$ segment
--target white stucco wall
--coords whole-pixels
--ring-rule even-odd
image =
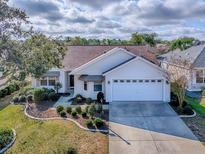
[[[149,64],[139,59],[138,59],[119,67],[121,68],[117,68],[111,72],[105,75],[105,88],[106,86],[105,92],[106,100],[110,102],[112,101],[112,83],[113,79],[162,79],[164,82],[163,87],[164,85],[163,92],[163,101],[165,102],[169,102],[170,100],[170,87],[169,83],[167,86],[165,83],[166,82],[165,73],[161,71]]]
[[[62,85],[62,88],[60,89],[59,90],[60,93],[66,93],[67,89],[67,71],[66,73],[63,69],[53,68],[50,70],[48,71],[58,71],[60,72],[59,81]],[[52,89],[50,88],[54,89],[54,87],[52,86],[40,86],[40,81],[38,79],[32,78],[32,87],[39,88],[37,87],[42,88],[47,88]]]
[[[79,79],[80,75],[75,75],[74,78],[74,84],[75,86],[74,91],[74,95],[75,97],[78,93],[79,94],[87,98],[89,97],[93,99],[96,99],[97,97],[97,93],[99,92],[94,91],[94,82],[87,82],[87,90],[84,90],[84,82],[80,80]],[[102,91],[104,94],[105,90],[104,92],[105,87],[104,86],[104,81],[102,84]]]

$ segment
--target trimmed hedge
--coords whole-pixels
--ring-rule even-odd
[[[77,106],[76,109],[75,109],[78,114],[81,114],[82,110],[80,106]]]
[[[89,118],[86,122],[86,126],[89,128],[89,127],[93,127],[93,121],[90,119]]]
[[[96,126],[97,128],[98,126],[98,128],[103,126],[104,124],[104,123],[101,118],[95,118],[94,123]]]
[[[59,113],[61,117],[66,117],[66,113],[63,109],[62,111],[59,112],[61,113]]]
[[[34,101],[38,103],[38,102],[51,100],[52,101],[56,101],[58,100],[60,96],[58,94],[57,95],[53,89],[41,88],[38,88],[34,89]]]
[[[75,117],[77,116],[77,113],[74,109],[71,113],[72,116]]]
[[[72,108],[73,107],[69,106],[66,108],[66,112],[70,114],[71,114],[72,110]]]
[[[81,114],[83,118],[86,118],[87,116],[87,114],[84,110]]]
[[[7,146],[12,140],[13,138],[13,131],[10,129],[0,129],[0,150]]]
[[[56,109],[57,113],[59,113],[64,110],[64,107],[60,105],[59,107],[58,105]]]
[[[3,89],[0,90],[0,98],[2,98],[13,93],[14,92],[20,89],[19,86],[19,84],[15,82],[11,83]]]

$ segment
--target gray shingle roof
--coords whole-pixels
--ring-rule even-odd
[[[195,66],[193,67],[205,67],[205,47],[195,61],[193,65]]]
[[[172,51],[169,52],[165,54],[160,56],[160,59],[164,59],[162,60],[165,61],[170,62],[173,57],[177,59],[187,60],[187,61],[195,67],[205,67],[205,45],[199,45],[197,46],[193,46],[183,51],[180,51],[179,49]]]

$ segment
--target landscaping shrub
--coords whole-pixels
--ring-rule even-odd
[[[16,91],[16,89],[15,85],[11,84],[8,86],[8,88],[11,94],[12,93]]]
[[[48,101],[49,99],[49,93],[45,91],[44,91],[42,95],[42,99],[45,101]]]
[[[84,98],[81,96],[83,95],[77,94],[75,98],[74,97],[74,102],[76,102],[78,104],[82,103],[82,102]]]
[[[89,113],[89,107],[91,106],[86,106],[85,109],[86,113]]]
[[[3,90],[2,88],[3,97],[7,95],[8,95],[8,90],[9,89],[5,88]]]
[[[42,89],[36,88],[38,89],[34,89],[34,101],[37,102],[43,101],[44,97],[44,90]]]
[[[187,115],[193,115],[194,113],[191,107],[187,105],[187,107],[186,105],[183,109],[183,113]]]
[[[73,107],[69,106],[66,108],[66,112],[70,114],[72,112],[72,108]]]
[[[91,98],[86,98],[86,104],[91,104],[93,101]]]
[[[6,146],[12,141],[13,137],[13,133],[11,129],[0,129],[0,150],[4,148]]]
[[[32,95],[28,95],[27,97],[27,101],[30,102],[34,101],[33,100],[33,96]]]
[[[53,89],[43,88],[44,92],[49,94],[50,93],[54,92],[55,94],[55,90]]]
[[[97,100],[99,103],[103,103],[104,101],[104,94],[102,92],[98,92],[97,96]]]
[[[71,113],[72,116],[75,117],[77,116],[77,113],[74,109]]]
[[[60,105],[59,107],[58,105],[56,109],[57,113],[59,113],[64,110],[64,107]]]
[[[61,117],[66,117],[66,113],[63,109],[62,111],[59,112],[61,113],[59,113]]]
[[[87,116],[87,114],[84,110],[81,114],[83,118],[86,118]]]
[[[59,95],[54,92],[51,92],[51,94],[50,92],[48,96],[51,101],[57,101],[59,99]]]
[[[91,117],[92,119],[95,114],[96,112],[95,104],[92,104],[89,108],[89,113]]]
[[[5,89],[7,90],[7,94],[5,95],[10,95],[11,93],[10,88],[9,90],[9,86],[8,85]]]
[[[96,112],[100,114],[101,112],[102,114],[103,109],[102,104],[97,104],[96,107]]]
[[[26,102],[26,97],[24,96],[20,96],[19,98],[19,102]]]
[[[77,150],[75,148],[71,147],[69,147],[67,151],[67,154],[77,154]]]
[[[18,103],[19,102],[19,98],[18,97],[14,97],[12,101],[14,102],[12,103]]]
[[[94,123],[96,126],[97,128],[98,126],[98,128],[103,126],[104,124],[104,123],[101,118],[95,118]]]
[[[83,111],[82,110],[80,106],[77,106],[76,109],[75,109],[78,114],[79,114]]]
[[[86,126],[89,128],[89,127],[93,127],[93,121],[90,119],[89,118],[86,122]]]
[[[5,97],[3,95],[3,91],[1,89],[0,91],[0,98]]]

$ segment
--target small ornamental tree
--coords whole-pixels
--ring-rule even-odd
[[[54,90],[55,88],[57,95],[58,93],[60,88],[61,89],[62,88],[62,84],[59,82],[57,82],[54,87]]]
[[[187,86],[188,86],[188,82],[187,75],[190,70],[191,72],[192,67],[190,62],[186,60],[180,58],[172,57],[170,58],[171,64],[175,64],[173,65],[171,65],[169,73],[170,73],[171,77],[171,83],[172,81],[171,88],[172,92],[178,97],[179,105],[180,108],[183,108],[183,103],[185,99],[185,95]]]

